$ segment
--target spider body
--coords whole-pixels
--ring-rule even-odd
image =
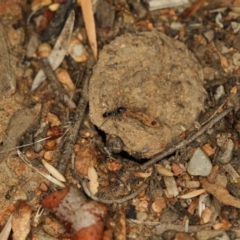
[[[120,116],[121,115],[127,111],[127,108],[123,107],[120,107],[116,108],[116,109],[112,111],[108,111],[104,113],[103,112],[103,116],[102,114],[103,118],[114,117]]]

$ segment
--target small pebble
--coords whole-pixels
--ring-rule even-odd
[[[233,48],[234,48],[238,50],[240,50],[240,35],[238,35],[240,34],[236,35],[233,41]]]
[[[204,79],[208,81],[210,81],[214,80],[216,72],[217,71],[213,68],[209,67],[204,67],[203,70]]]
[[[137,212],[137,219],[142,222],[148,219],[148,214],[144,212]]]
[[[169,194],[175,197],[179,194],[175,179],[173,177],[169,176],[164,176],[163,179],[166,186],[167,190]]]
[[[239,66],[240,64],[240,53],[236,52],[237,53],[234,53],[232,57],[233,59],[233,63],[235,66]]]
[[[225,231],[221,230],[217,231],[209,230],[202,230],[200,231],[196,234],[196,238],[199,239],[216,240],[230,240],[230,239],[226,233]]]
[[[219,235],[212,238],[209,238],[209,240],[230,240],[229,236],[226,234],[226,232],[225,232],[221,234],[219,234]]]
[[[68,48],[68,52],[71,56],[76,62],[83,62],[87,60],[88,56],[88,54],[83,44],[77,39],[72,39],[70,43]]]
[[[210,30],[206,32],[203,34],[207,39],[209,43],[210,42],[213,40],[214,36],[214,31],[212,30]]]
[[[194,153],[188,164],[187,171],[190,174],[196,176],[208,176],[212,168],[212,164],[210,160],[200,148],[197,148]]]
[[[179,22],[172,22],[170,26],[171,29],[174,30],[178,31],[185,26],[181,23]]]
[[[228,138],[228,133],[226,132],[222,133],[221,133],[216,136],[217,140],[216,138],[217,142],[216,142],[218,146],[218,147],[222,148],[227,140]]]
[[[168,211],[163,212],[161,216],[160,222],[163,223],[170,223],[175,221],[179,218],[179,214],[171,210],[166,210]]]
[[[234,34],[238,33],[240,29],[240,24],[237,22],[231,22],[231,26],[233,30]]]
[[[216,91],[214,95],[215,100],[218,101],[224,94],[225,96],[225,93],[223,85],[220,85],[216,90]]]
[[[189,189],[199,188],[200,186],[201,185],[199,181],[188,181],[188,180],[184,182],[184,186]]]
[[[240,198],[240,188],[239,184],[232,182],[228,182],[227,184],[227,188],[230,193],[234,196],[238,198]]]
[[[222,23],[222,14],[220,13],[218,13],[215,18],[215,21],[217,25],[221,28],[223,28],[224,27]]]
[[[234,143],[232,139],[227,139],[226,147],[222,153],[220,152],[217,158],[218,162],[222,164],[227,164],[231,161],[233,154],[234,147]]]
[[[226,188],[226,186],[228,182],[227,177],[225,175],[221,174],[217,174],[215,182],[215,184],[220,186],[224,188]]]

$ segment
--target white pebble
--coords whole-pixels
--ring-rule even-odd
[[[200,148],[197,148],[194,153],[188,164],[187,171],[190,174],[196,176],[208,176],[212,168],[212,164],[210,160]]]

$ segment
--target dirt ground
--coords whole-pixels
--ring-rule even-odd
[[[149,6],[155,1],[117,0],[76,1],[72,0],[58,1],[34,1],[8,0],[0,3],[0,194],[0,239],[52,239],[121,240],[125,239],[202,240],[227,240],[240,239],[240,166],[239,161],[240,109],[240,0],[195,0],[183,5],[149,11]]]

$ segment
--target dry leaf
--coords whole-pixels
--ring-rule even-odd
[[[104,222],[106,214],[106,207],[103,205],[93,201],[87,201],[87,200],[83,192],[76,188],[72,187],[67,188],[54,192],[48,196],[43,200],[42,205],[46,208],[54,212],[55,215],[68,226],[71,227],[71,239],[78,240],[82,239],[87,240],[101,240],[103,235],[104,227]]]
[[[66,180],[64,176],[55,168],[53,166],[43,159],[42,158],[42,162],[45,167],[49,172],[49,173],[53,175],[53,177],[54,177],[58,180],[62,182],[66,182]]]
[[[202,187],[208,192],[218,199],[218,200],[224,204],[232,206],[238,208],[240,208],[240,199],[233,197],[228,191],[228,190],[218,185],[212,184],[206,181],[208,180],[204,179],[200,182],[202,182]]]
[[[156,168],[158,172],[159,173],[163,175],[164,176],[170,176],[168,177],[174,176],[173,172],[172,172],[166,168],[161,165],[162,164],[158,164],[157,163]]]
[[[197,189],[199,190],[195,190],[183,195],[179,196],[179,198],[184,199],[192,198],[198,196],[206,191],[205,189]]]
[[[99,182],[98,181],[98,176],[96,171],[94,167],[89,167],[88,170],[88,175],[89,181],[90,179],[88,186],[89,184],[89,189],[94,196],[98,191]]]
[[[208,176],[208,182],[211,183],[215,183],[216,178],[219,172],[219,167],[220,166],[217,165],[213,166],[213,167],[209,175]]]
[[[96,35],[95,25],[93,9],[91,0],[83,0],[85,1],[81,1],[81,5],[82,9],[83,17],[87,33],[90,45],[93,52],[93,57],[94,55],[95,60],[97,60],[98,54],[97,44]]]
[[[152,172],[131,172],[132,175],[136,177],[145,178],[147,178],[151,176]]]
[[[9,239],[9,235],[11,231],[12,225],[12,214],[11,214],[7,222],[2,230],[0,234],[0,239],[3,240],[7,240]]]
[[[196,1],[192,4],[191,5],[188,9],[186,9],[182,15],[182,18],[185,19],[189,18],[190,17],[195,15],[195,14],[200,8],[204,3],[204,0],[200,0]]]
[[[222,165],[222,166],[227,173],[234,179],[232,180],[236,180],[240,178],[240,176],[232,166],[231,164],[224,164],[226,165]]]
[[[51,52],[48,58],[50,64],[53,70],[55,70],[62,62],[64,58],[67,53],[67,51],[69,44],[73,28],[75,17],[75,13],[73,10],[69,15],[67,20],[62,31],[57,40],[52,51]],[[33,91],[38,88],[40,84],[44,81],[46,77],[44,72],[43,70],[39,70],[39,71],[35,77],[32,84],[31,91]]]
[[[16,210],[13,215],[12,224],[13,235],[12,238],[14,240],[25,240],[27,237],[29,233],[31,228],[30,226],[30,222],[32,210],[31,209],[26,203],[22,202],[17,206]]]

